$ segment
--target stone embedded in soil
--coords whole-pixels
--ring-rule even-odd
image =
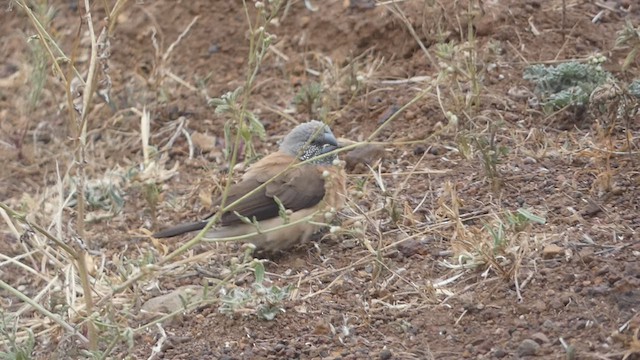
[[[426,149],[423,145],[419,145],[415,147],[413,153],[418,156],[423,155],[426,150]]]
[[[543,333],[539,332],[532,334],[530,338],[534,340],[541,345],[550,342],[549,338]]]
[[[532,304],[532,309],[533,309],[539,313],[542,313],[546,311],[547,309],[547,304],[545,301],[541,300],[535,300]]]
[[[522,341],[518,347],[517,352],[519,357],[536,355],[539,350],[540,346],[536,341],[530,339],[526,339]]]
[[[196,147],[200,149],[203,153],[207,153],[216,150],[217,146],[217,137],[210,135],[201,133],[196,131],[191,136],[193,142]]]
[[[386,154],[384,147],[382,145],[374,144],[369,144],[358,147],[346,154],[345,159],[347,171],[354,171],[358,167],[358,172],[366,172],[367,169],[366,165],[372,166],[376,162],[384,158]],[[361,164],[361,167],[357,166]]]
[[[564,261],[563,254],[538,266],[549,271],[544,275],[536,274],[523,290],[524,302],[530,304],[530,312],[535,310],[535,300],[555,298],[586,280],[592,282],[582,284],[584,289],[581,294],[574,296],[575,301],[567,307],[559,298],[553,307],[547,303],[545,310],[540,303],[539,315],[524,315],[531,325],[522,329],[519,337],[509,339],[506,329],[513,328],[513,305],[516,300],[511,283],[504,281],[488,282],[486,286],[468,287],[478,274],[472,271],[448,286],[456,295],[462,291],[474,294],[472,305],[482,301],[486,306],[484,310],[462,316],[458,327],[452,327],[453,336],[433,334],[440,329],[449,327],[461,314],[455,298],[451,298],[453,309],[443,306],[429,306],[427,311],[422,309],[423,298],[415,295],[416,285],[420,289],[432,279],[443,277],[446,271],[434,259],[414,257],[398,264],[395,259],[384,260],[390,271],[382,272],[378,279],[360,278],[351,266],[362,258],[361,247],[355,246],[346,250],[337,243],[323,244],[323,254],[309,253],[305,247],[300,247],[267,266],[285,284],[299,276],[304,276],[298,293],[318,293],[304,301],[295,301],[296,309],[289,311],[275,322],[278,326],[272,326],[251,316],[230,318],[219,313],[216,306],[209,306],[196,316],[186,315],[188,320],[180,326],[165,330],[177,333],[192,340],[173,351],[164,353],[164,358],[213,358],[224,356],[228,359],[249,358],[311,358],[320,354],[304,355],[307,344],[317,345],[330,340],[333,349],[350,348],[343,354],[344,358],[368,358],[363,353],[351,354],[356,347],[371,348],[370,354],[375,360],[385,345],[393,350],[394,358],[418,354],[431,348],[435,358],[457,358],[461,351],[460,346],[479,336],[485,336],[495,349],[489,357],[509,359],[517,356],[516,348],[525,337],[538,341],[532,333],[542,331],[550,337],[554,348],[545,348],[548,344],[543,344],[538,353],[538,360],[549,356],[543,352],[553,350],[555,357],[564,351],[558,343],[557,336],[565,334],[579,346],[589,343],[597,344],[596,352],[608,354],[625,352],[624,344],[606,342],[609,334],[629,318],[629,314],[619,310],[615,299],[625,299],[617,288],[627,289],[628,284],[610,282],[608,273],[594,276],[595,269],[610,262],[611,272],[631,276],[621,272],[624,262],[634,261],[639,255],[630,253],[633,248],[616,249],[627,242],[639,252],[630,229],[640,228],[640,217],[633,211],[639,189],[632,166],[623,166],[625,162],[633,162],[624,156],[611,157],[612,166],[618,166],[612,172],[612,181],[629,187],[628,192],[615,196],[604,204],[608,214],[599,213],[597,218],[581,223],[573,213],[564,210],[571,207],[580,210],[587,205],[581,200],[588,198],[595,182],[591,175],[601,164],[590,164],[591,156],[575,153],[584,147],[583,142],[591,143],[593,133],[587,130],[556,131],[558,121],[567,122],[573,127],[575,118],[545,118],[543,122],[538,110],[528,108],[527,100],[533,96],[531,84],[522,82],[522,66],[508,66],[516,56],[507,45],[517,42],[522,58],[545,61],[552,59],[561,48],[563,58],[580,58],[593,51],[612,48],[616,39],[615,29],[623,28],[625,18],[612,12],[605,23],[592,24],[584,15],[601,11],[592,1],[573,2],[566,12],[549,11],[547,2],[540,0],[528,0],[519,2],[486,1],[481,12],[487,13],[477,29],[479,33],[491,33],[490,37],[477,39],[477,62],[483,64],[501,64],[493,71],[487,72],[487,78],[495,78],[498,73],[506,75],[506,79],[501,85],[493,86],[482,84],[482,95],[479,102],[474,102],[475,112],[481,115],[505,117],[496,128],[500,147],[517,149],[502,157],[501,168],[506,170],[509,184],[501,189],[500,196],[510,207],[526,205],[549,210],[550,223],[539,231],[554,238],[558,235],[579,231],[592,235],[599,245],[581,249],[592,253],[586,258],[575,257],[572,261]],[[272,110],[289,111],[291,98],[298,89],[293,84],[294,79],[301,79],[301,85],[312,80],[305,70],[317,66],[332,75],[335,69],[338,74],[348,61],[353,69],[346,68],[347,80],[352,76],[364,74],[365,91],[353,93],[353,101],[344,92],[342,78],[334,78],[337,86],[329,88],[330,111],[336,112],[336,136],[348,133],[350,137],[368,136],[376,127],[376,119],[369,116],[390,103],[404,104],[415,95],[415,88],[422,84],[383,85],[382,81],[388,79],[406,79],[416,74],[438,76],[437,64],[430,64],[420,51],[415,51],[415,43],[402,22],[385,13],[373,12],[388,8],[381,6],[369,13],[343,10],[339,2],[314,2],[322,11],[310,12],[298,2],[292,6],[287,16],[278,17],[279,23],[269,29],[279,36],[274,45],[291,60],[284,61],[278,56],[267,56],[256,79],[255,98],[250,98],[252,109],[263,110],[259,120],[270,123],[269,135],[283,134],[289,123]],[[133,95],[117,98],[114,110],[95,108],[97,117],[110,116],[112,111],[149,102],[149,110],[156,113],[166,108],[155,127],[163,126],[167,120],[185,116],[189,119],[189,131],[220,135],[225,118],[214,115],[205,102],[193,95],[191,91],[170,82],[165,82],[160,90],[167,94],[167,99],[158,102],[152,99],[157,87],[148,85],[147,77],[152,77],[153,48],[148,29],[155,23],[149,19],[155,18],[161,25],[165,40],[178,38],[190,19],[198,14],[200,20],[182,40],[171,58],[171,65],[188,83],[205,78],[207,94],[217,96],[240,85],[247,70],[247,27],[242,7],[234,1],[182,1],[178,7],[170,2],[145,2],[121,13],[113,45],[112,72],[114,87],[113,92]],[[394,164],[395,158],[387,164],[388,172],[411,170],[416,164],[416,156],[428,152],[420,164],[421,168],[446,168],[451,170],[447,175],[413,176],[409,180],[407,189],[402,189],[401,196],[414,205],[432,188],[439,192],[445,182],[463,185],[457,188],[467,207],[475,211],[494,199],[483,180],[482,165],[473,159],[465,159],[453,151],[445,160],[431,157],[449,153],[448,146],[455,145],[449,133],[438,131],[447,120],[433,96],[428,95],[413,105],[404,113],[388,124],[386,129],[394,132],[388,141],[423,140],[432,134],[427,146],[417,149],[415,155],[409,154],[415,149],[410,146],[399,146],[396,152],[406,151],[409,160],[401,165]],[[18,136],[24,130],[39,135],[49,132],[40,132],[35,128],[40,123],[53,124],[53,131],[62,130],[67,137],[64,124],[55,108],[48,108],[49,104],[57,107],[60,96],[47,95],[45,90],[38,111],[34,112],[30,127],[17,121],[22,118],[19,105],[24,102],[24,91],[5,91],[0,111],[2,120],[2,140],[9,143],[15,132]],[[90,234],[102,232],[113,240],[105,244],[105,253],[107,260],[127,247],[135,251],[140,244],[138,237],[118,236],[123,230],[135,229],[144,218],[148,218],[144,208],[134,201],[137,190],[127,195],[126,218],[91,224]],[[181,136],[171,151],[173,162],[182,162],[180,179],[165,184],[172,192],[164,191],[166,198],[187,198],[189,211],[193,206],[191,196],[183,195],[191,188],[210,187],[208,182],[202,182],[209,174],[202,170],[217,163],[207,164],[214,157],[208,157],[221,149],[221,145],[192,165],[185,165],[187,144]],[[454,5],[455,1],[441,1],[436,9],[431,9],[418,1],[398,2],[398,6],[415,5],[418,10],[403,8],[414,27],[427,34],[434,32],[434,24],[443,26],[443,31],[456,37],[458,14],[467,10]],[[370,326],[368,317],[363,316],[363,307],[372,297],[366,294],[370,287],[389,289],[389,296],[380,300],[417,304],[410,309],[401,311],[388,309],[377,313],[385,316],[377,320],[377,326]],[[337,313],[340,317],[340,323],[357,329],[357,335],[344,338],[313,336],[314,319],[333,316]],[[17,168],[21,171],[14,188],[8,186],[4,198],[10,198],[13,191],[20,199],[21,192],[34,193],[32,182],[48,184],[52,178],[39,173],[23,177],[23,169]],[[117,133],[130,134],[136,130],[124,112],[123,120],[106,124],[95,124],[100,132],[118,141]],[[577,24],[574,32],[565,38],[560,32],[547,31],[543,36],[535,36],[529,31],[521,31],[529,18],[540,30],[557,29],[561,15],[568,24]],[[88,168],[89,172],[116,165],[121,153],[126,157],[135,158],[135,147],[121,146],[111,156],[116,162],[97,162]],[[628,133],[637,139],[638,122],[630,121],[608,134],[614,144]],[[399,319],[390,318],[400,312],[409,314],[411,323],[419,321],[418,332],[397,333]],[[443,248],[450,248],[448,233],[451,229],[443,229],[442,240],[429,242],[432,253],[450,260],[454,255],[444,255]],[[141,338],[150,337],[150,341],[136,341],[136,352],[131,358],[147,358],[154,343],[152,332],[141,334]],[[61,29],[71,28],[80,14],[61,10],[57,15],[53,24]],[[583,331],[575,331],[575,318],[596,313],[597,326]],[[331,269],[349,269],[339,273],[348,280],[339,292],[333,292],[338,286],[329,286],[332,280]],[[54,136],[49,144],[37,142],[37,148],[46,156],[59,154]],[[11,24],[24,33],[26,25],[12,21],[25,16],[6,16],[3,22],[4,35]],[[268,153],[274,144],[270,136],[267,142],[256,141],[260,154]],[[435,197],[427,197],[420,216],[430,216],[432,209]],[[611,52],[610,64],[620,64],[626,54],[622,51]],[[95,143],[96,154],[91,160],[100,160],[102,151],[112,150],[99,147],[108,142],[103,140]],[[270,346],[284,339],[292,342],[280,347],[279,354],[269,353]],[[231,250],[222,249],[219,259],[210,262],[225,264]],[[445,108],[457,103],[445,90],[443,99]],[[638,4],[638,0],[619,0],[617,5],[627,8],[632,4]],[[378,56],[386,60],[384,66],[368,68]],[[7,282],[9,275],[21,281],[23,274],[5,272],[2,279]],[[400,265],[408,270],[399,281],[395,271]],[[15,40],[26,43],[21,36],[8,36],[2,44]],[[55,174],[50,161],[42,164],[44,171]],[[565,273],[579,273],[586,277],[571,280]],[[523,134],[512,139],[499,134],[509,134],[512,130],[518,135],[522,129]],[[64,33],[65,39],[61,45],[68,47],[72,34]],[[302,112],[287,115],[301,121],[305,116]],[[165,274],[163,281],[184,281]],[[468,121],[471,132],[478,126],[477,121]],[[13,151],[13,147],[0,146],[4,154]],[[367,201],[374,199],[378,192],[365,194]],[[14,56],[14,50],[3,46],[4,53]],[[379,105],[371,104],[371,99],[376,96],[381,98]],[[442,17],[443,21],[431,21],[433,13]],[[521,165],[520,175],[508,170]],[[12,63],[22,64],[20,57],[13,56]],[[590,286],[607,286],[594,288],[595,296],[588,292]],[[37,281],[33,287],[26,286],[26,291],[36,291]],[[545,147],[544,155],[536,156],[540,147]],[[156,142],[161,143],[164,136],[158,132]],[[469,227],[478,226],[477,221],[470,219]],[[375,47],[375,54],[367,54],[371,45]],[[573,158],[582,158],[582,164],[573,163]],[[521,262],[526,266],[532,265],[526,257]],[[457,328],[469,328],[476,331],[462,332]],[[11,101],[14,94],[18,101],[14,107]],[[11,72],[25,69],[15,65]],[[170,211],[173,205],[169,203],[163,211]],[[626,17],[638,17],[637,10]],[[384,242],[392,243],[393,239],[386,237],[386,231]],[[542,256],[543,243],[536,256]],[[482,327],[474,326],[476,321],[482,321]],[[220,354],[221,348],[228,352],[228,356]],[[390,181],[389,186],[399,185],[397,181]],[[184,111],[191,111],[194,115],[183,115]],[[561,246],[568,246],[560,241],[553,241]],[[152,16],[141,16],[143,10]],[[176,247],[179,242],[173,241],[170,246]],[[203,121],[207,117],[211,118],[209,124]],[[496,278],[492,272],[488,281]],[[480,358],[476,352],[470,358]],[[22,77],[30,74],[20,71]],[[322,293],[322,289],[331,289],[326,293]],[[495,334],[495,330],[501,330],[502,334]],[[337,95],[335,105],[332,95]],[[404,232],[416,230],[403,228]],[[610,236],[613,231],[620,236]],[[587,51],[581,54],[579,47]],[[191,275],[186,281],[194,281]],[[54,87],[50,80],[48,88]],[[481,20],[481,15],[472,20]],[[350,134],[349,129],[358,129]],[[581,347],[581,352],[590,350]],[[112,231],[119,226],[118,232]],[[325,58],[329,67],[325,67]],[[566,156],[573,153],[577,156]]]
[[[424,255],[429,254],[428,241],[425,239],[419,239],[413,238],[399,243],[397,246],[398,251],[402,254],[403,257],[410,257],[415,254]]]
[[[497,348],[493,353],[494,357],[499,358],[503,358],[508,355],[507,352],[500,348]]]
[[[204,293],[204,287],[197,285],[186,285],[178,288],[167,294],[155,297],[148,300],[141,306],[141,313],[147,318],[153,318],[169,314],[184,308],[185,302],[190,303],[200,300]]]
[[[545,246],[543,250],[543,258],[546,259],[550,259],[556,257],[561,254],[562,254],[564,249],[561,247],[557,245],[553,244],[548,244],[550,245]]]
[[[388,349],[385,349],[381,351],[379,355],[380,360],[387,360],[392,358],[393,356],[392,352]]]

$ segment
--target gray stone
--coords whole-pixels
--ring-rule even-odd
[[[531,339],[526,339],[522,341],[518,347],[517,351],[518,357],[530,356],[535,355],[539,351],[540,345],[535,341]]]

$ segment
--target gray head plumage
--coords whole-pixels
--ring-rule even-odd
[[[279,150],[296,157],[300,160],[304,161],[326,153],[338,148],[337,140],[330,129],[326,124],[316,120],[312,120],[297,126],[288,134],[287,134],[280,144]],[[311,162],[316,163],[330,163],[337,157],[333,156],[326,156]]]

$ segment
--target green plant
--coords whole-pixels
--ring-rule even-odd
[[[640,26],[634,27],[631,21],[627,20],[623,29],[617,32],[616,45],[617,48],[624,47],[631,47],[631,49],[627,55],[623,64],[622,69],[624,70],[628,69],[631,64],[637,57],[640,50]]]
[[[32,358],[31,355],[34,349],[35,343],[35,338],[33,333],[29,328],[27,331],[27,338],[21,341],[17,339],[15,326],[11,327],[7,327],[7,317],[4,312],[0,312],[0,342],[5,344],[5,350],[0,350],[0,360],[27,360]]]
[[[640,79],[635,79],[637,80],[634,80],[629,84],[628,89],[629,94],[638,99],[640,99]]]
[[[16,143],[17,147],[22,151],[22,147],[25,138],[31,126],[34,110],[36,110],[41,98],[47,78],[48,66],[48,59],[47,54],[43,46],[38,41],[37,36],[33,36],[27,40],[29,51],[29,55],[28,60],[31,67],[28,73],[29,82],[28,89],[27,100],[24,105],[23,111],[23,115],[26,119],[22,133]],[[52,7],[48,6],[47,1],[33,1],[34,15],[44,26],[49,26],[55,15],[55,12]]]
[[[493,190],[497,190],[501,187],[499,166],[509,152],[509,148],[501,145],[496,141],[497,132],[500,127],[500,123],[489,123],[489,134],[473,134],[465,131],[458,134],[456,141],[461,155],[468,160],[473,158],[476,149],[479,155],[484,171],[486,177],[491,183]]]
[[[88,211],[99,209],[109,212],[111,216],[118,214],[124,206],[124,196],[122,188],[124,181],[124,177],[116,173],[106,176],[100,179],[92,179],[84,183],[84,201],[89,206]],[[69,201],[68,206],[76,206],[78,202],[77,196],[79,192],[76,187],[71,189],[72,195],[72,199]]]
[[[459,34],[459,39],[437,43],[435,52],[438,63],[439,70],[437,79],[438,83],[437,94],[442,112],[454,128],[458,125],[458,118],[466,119],[470,121],[474,120],[478,113],[482,102],[484,82],[486,70],[486,64],[483,57],[479,56],[476,30],[474,25],[476,17],[481,13],[482,5],[481,1],[468,1],[466,9],[461,7],[457,9],[456,22],[449,25],[456,27]],[[438,39],[454,39],[440,32]],[[448,92],[447,96],[441,95],[441,89]]]
[[[508,247],[511,244],[510,237],[524,231],[526,227],[533,223],[545,224],[547,220],[523,208],[519,208],[516,213],[514,213],[507,211],[502,219],[499,219],[495,225],[485,224],[484,227],[489,234],[492,241],[492,252],[494,255],[503,254]]]
[[[37,106],[41,97],[47,77],[48,65],[48,61],[47,54],[42,45],[38,42],[36,37],[28,38],[29,52],[29,58],[32,68],[29,74],[30,86],[29,90],[26,115],[28,116]],[[55,16],[55,12],[52,7],[48,6],[47,1],[40,1],[35,3],[36,16],[43,25],[43,26],[48,27]]]
[[[226,149],[225,154],[231,163],[231,168],[235,165],[239,152],[239,146],[242,142],[246,159],[250,160],[255,154],[252,142],[254,135],[262,139],[265,135],[265,130],[258,117],[248,109],[248,105],[255,80],[265,55],[272,43],[276,40],[276,36],[267,32],[267,27],[278,14],[283,3],[283,0],[263,2],[256,2],[254,6],[258,9],[255,20],[251,20],[245,0],[242,0],[249,28],[249,41],[248,68],[244,84],[218,98],[208,98],[208,104],[215,107],[215,113],[228,117],[224,129]]]
[[[508,154],[508,148],[505,146],[501,146],[496,143],[495,136],[495,132],[493,132],[487,137],[478,137],[474,139],[479,150],[484,170],[487,177],[491,180],[493,188],[496,189],[500,187],[500,175],[498,166],[501,162],[501,159]]]
[[[472,241],[467,245],[466,252],[459,257],[469,264],[474,265],[484,265],[486,273],[491,269],[507,281],[514,280],[518,289],[518,273],[522,262],[530,250],[529,240],[531,236],[529,228],[532,223],[545,224],[546,220],[526,209],[520,207],[515,214],[507,210],[502,216],[496,216],[493,222],[484,224],[482,229],[476,229],[473,233]]]
[[[265,320],[273,320],[279,312],[284,312],[283,301],[289,297],[291,286],[279,287],[274,285],[268,286],[265,285],[265,274],[264,265],[258,261],[254,261],[255,282],[247,289],[236,287],[220,297],[221,304],[218,310],[222,313],[232,315],[237,313],[246,314],[254,313],[257,316]]]
[[[245,99],[250,95],[245,92],[245,87],[239,87],[233,91],[225,93],[219,98],[210,99],[209,104],[216,107],[215,113],[227,116],[229,120],[225,124],[224,131],[226,147],[224,153],[226,158],[235,161],[238,151],[234,146],[242,139],[244,146],[244,152],[250,156],[254,154],[252,140],[255,135],[262,139],[265,135],[265,131],[264,127],[256,115],[252,112],[246,109]],[[238,137],[238,141],[233,140]]]
[[[610,73],[603,69],[601,65],[606,59],[600,56],[594,58],[587,63],[580,63],[574,61],[551,66],[541,65],[533,65],[525,69],[523,78],[531,82],[535,85],[534,91],[540,99],[544,110],[549,112],[569,107],[576,108],[583,108],[588,105],[591,94],[597,87],[614,78]]]
[[[293,102],[300,107],[305,110],[311,119],[316,118],[319,110],[322,105],[322,99],[323,89],[321,84],[312,80],[310,83],[303,85],[295,96]]]

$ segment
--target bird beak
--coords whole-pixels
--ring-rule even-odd
[[[336,145],[326,144],[324,144],[320,152],[320,155],[326,154],[335,150],[339,148],[340,147]]]
[[[334,149],[338,147],[338,142],[334,135],[330,133],[324,133],[322,137],[322,142],[325,144],[333,145],[334,147]]]

